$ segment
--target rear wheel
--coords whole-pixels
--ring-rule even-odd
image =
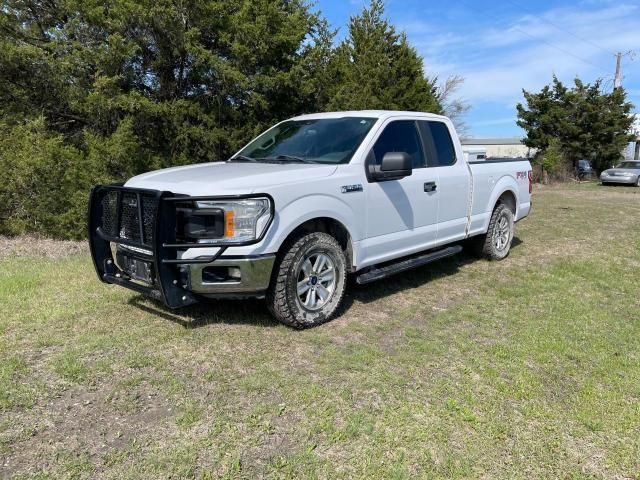
[[[640,176],[639,174],[635,185],[636,187],[640,187]]]
[[[345,290],[346,278],[346,258],[340,245],[331,235],[319,232],[312,232],[301,236],[285,247],[276,265],[276,271],[267,295],[267,305],[272,313],[280,322],[295,328],[306,328],[318,325],[330,320],[342,301]]]
[[[493,211],[490,221],[487,233],[472,239],[475,253],[479,256],[485,257],[491,260],[502,260],[508,256],[513,238],[514,232],[514,215],[507,205],[503,204],[498,204]]]

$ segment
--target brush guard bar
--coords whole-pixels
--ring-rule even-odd
[[[120,184],[108,185],[97,185],[91,190],[88,213],[88,229],[90,249],[96,273],[102,282],[119,285],[161,301],[169,308],[177,308],[195,303],[199,300],[193,293],[183,287],[186,282],[185,266],[192,264],[206,264],[214,262],[230,246],[240,246],[260,242],[268,228],[267,224],[261,237],[252,241],[234,244],[222,243],[196,243],[178,242],[176,238],[176,205],[180,203],[264,197],[269,197],[273,211],[273,200],[267,195],[209,196],[197,196],[177,195],[172,192],[125,187]],[[126,255],[152,265],[153,283],[148,285],[135,280],[117,266],[113,255],[112,244],[128,247]],[[187,259],[179,258],[178,252],[192,248],[218,248],[216,254]]]

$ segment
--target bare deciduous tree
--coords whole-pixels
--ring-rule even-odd
[[[464,81],[464,77],[457,75],[448,76],[443,82],[438,83],[437,95],[438,99],[444,110],[444,114],[451,119],[455,126],[459,136],[464,137],[469,134],[469,128],[465,121],[465,116],[471,108],[471,106],[466,99],[455,95]]]

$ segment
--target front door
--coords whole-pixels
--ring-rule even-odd
[[[389,152],[404,152],[410,155],[413,161],[413,175],[397,180],[368,183],[366,187],[367,208],[366,237],[362,243],[364,258],[362,264],[369,265],[429,248],[435,243],[437,235],[438,191],[432,189],[438,181],[436,169],[427,169],[423,143],[416,121],[412,120],[391,120],[386,123],[368,155],[367,162],[374,162],[379,165],[384,155]]]

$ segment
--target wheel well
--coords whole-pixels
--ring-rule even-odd
[[[340,222],[332,218],[326,217],[319,217],[307,221],[295,228],[288,236],[285,240],[282,245],[289,244],[291,239],[301,234],[316,232],[321,232],[326,233],[334,237],[342,247],[350,270],[353,268],[353,252],[351,238],[349,233],[345,226]]]
[[[500,204],[504,204],[512,211],[515,216],[516,212],[516,198],[514,194],[511,190],[506,190],[508,191],[503,192],[496,202],[496,206]]]

